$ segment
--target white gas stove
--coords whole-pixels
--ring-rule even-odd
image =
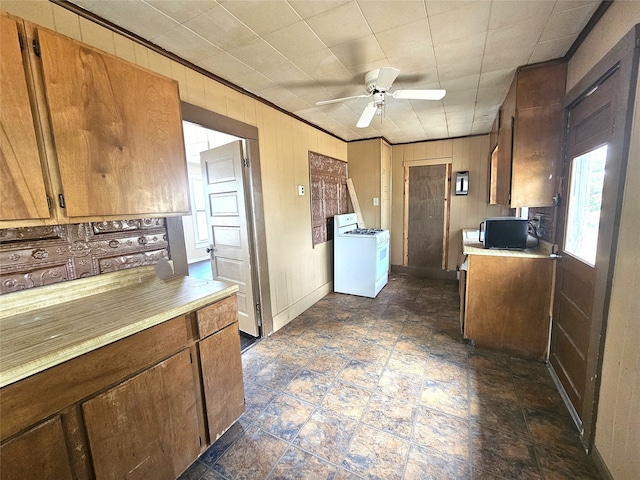
[[[334,220],[334,292],[344,293],[374,298],[386,284],[388,279],[389,257],[389,231],[380,229],[358,228],[356,213],[335,215]]]

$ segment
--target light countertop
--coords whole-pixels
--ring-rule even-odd
[[[189,277],[174,275],[163,280],[156,277],[152,268],[142,267],[9,294],[0,297],[0,387],[4,386],[168,320],[200,308],[236,293],[238,288],[237,284],[215,281],[207,281]]]
[[[465,255],[476,255],[495,256],[510,257],[533,258],[550,258],[552,244],[541,239],[538,247],[521,250],[497,249],[491,249],[485,248],[478,238],[478,230],[468,229],[462,229],[462,253]]]

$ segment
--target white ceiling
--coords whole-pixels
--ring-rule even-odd
[[[384,136],[391,144],[487,133],[506,94],[516,67],[563,57],[597,8],[600,0],[479,0],[475,1],[361,0],[72,0],[75,4],[139,36],[347,141]],[[410,100],[387,98],[384,117],[375,117],[369,128],[359,129],[355,125],[369,98],[316,107],[315,101],[364,94],[364,76],[366,72],[384,66],[392,66],[402,71],[391,89],[442,88],[448,92],[442,101]]]

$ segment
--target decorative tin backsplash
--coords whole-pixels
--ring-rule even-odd
[[[348,164],[343,161],[317,153],[309,151],[308,155],[310,178],[312,226],[312,246],[316,245],[333,239],[333,216],[347,212],[347,190]]]
[[[154,264],[161,258],[169,259],[167,233],[164,219],[160,218],[47,226],[0,229],[0,294],[57,283],[134,267]]]

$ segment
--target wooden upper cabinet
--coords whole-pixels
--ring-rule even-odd
[[[514,82],[511,86],[500,110],[499,117],[497,164],[492,166],[492,172],[496,177],[491,179],[491,188],[490,193],[492,202],[501,205],[509,205],[510,201],[511,187],[511,169],[513,145],[513,129],[515,121],[516,97],[516,87]]]
[[[22,53],[17,23],[8,17],[0,16],[0,68],[0,193],[0,220],[6,221],[13,220],[48,219],[50,215],[47,199],[47,195],[35,128],[34,118],[28,88],[26,63]]]
[[[566,78],[566,63],[561,61],[552,61],[547,63],[519,68],[500,111],[500,127],[498,135],[498,163],[495,173],[498,178],[492,178],[490,198],[491,202],[512,207],[535,207],[552,206],[556,185],[557,168],[560,162],[563,118],[562,99],[564,94]]]
[[[188,195],[188,178],[182,131],[180,103],[177,82],[53,32],[38,28],[35,33],[39,44],[42,76],[65,206],[65,215],[72,218],[106,216],[185,214],[190,211]]]

